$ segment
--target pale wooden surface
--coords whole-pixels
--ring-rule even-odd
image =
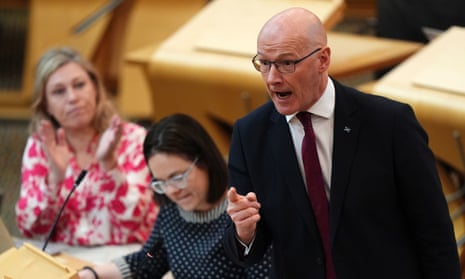
[[[372,93],[387,96],[408,103],[412,105],[419,120],[429,134],[430,144],[436,156],[460,170],[465,171],[464,163],[459,155],[457,143],[454,138],[454,131],[460,132],[461,138],[461,144],[465,145],[465,95],[457,92],[460,88],[452,90],[446,88],[452,85],[460,84],[464,85],[465,75],[461,74],[457,77],[457,73],[465,73],[465,27],[453,27],[427,45],[421,50],[384,76],[372,88]],[[425,83],[425,76],[431,79]],[[418,84],[418,80],[422,80],[423,84]]]
[[[431,148],[438,159],[450,165],[463,174],[465,171],[465,167],[459,152],[459,141],[463,148],[465,141],[465,94],[461,91],[465,89],[465,28],[453,27],[427,45],[421,50],[396,67],[377,82],[371,82],[360,87],[362,91],[384,96],[408,103],[413,107],[420,122],[428,134]],[[457,242],[463,276],[465,278],[465,216],[462,211],[465,204],[464,195],[459,193],[465,186],[449,175],[449,171],[441,164],[437,164],[443,190],[446,196]],[[460,133],[460,140],[454,138],[454,133]]]
[[[205,6],[206,0],[137,0],[128,28],[125,50],[126,54],[148,45],[158,45],[171,35],[187,21]],[[153,114],[152,99],[151,90],[145,74],[142,68],[136,65],[125,63],[121,69],[120,93],[115,101],[124,117],[136,119],[153,119]]]
[[[336,78],[341,78],[360,73],[381,69],[398,64],[415,53],[424,46],[420,43],[390,39],[374,37],[370,36],[344,33],[328,32],[328,45],[332,48],[331,63],[329,71],[330,75]]]
[[[314,11],[323,21],[328,30],[340,20],[344,5],[344,1],[300,0],[275,1],[255,0],[217,0],[212,2],[190,20],[180,29],[161,44],[148,46],[130,54],[127,58],[131,62],[144,65],[152,94],[152,101],[155,120],[178,111],[188,113],[200,121],[214,139],[223,154],[228,155],[230,135],[226,127],[230,126],[240,117],[267,101],[268,97],[259,73],[255,71],[251,63],[251,57],[256,53],[256,37],[261,27],[267,19],[277,12],[292,6],[302,6]],[[332,65],[329,73],[337,78],[398,63],[419,49],[421,44],[405,42],[348,34],[329,32],[329,45],[332,49]]]
[[[437,40],[418,55],[417,60],[419,64],[419,71],[415,73],[412,78],[412,82],[414,86],[446,92],[455,93],[465,95],[465,28],[453,27],[446,32],[446,34]]]
[[[74,46],[81,51],[84,56],[90,56],[91,52],[96,46],[96,40],[102,33],[108,21],[108,17],[103,18],[95,24],[95,26],[79,36],[73,36],[71,31],[74,26],[87,15],[98,9],[106,0],[61,1],[53,0],[29,0],[29,8],[27,42],[23,75],[23,85],[20,92],[1,92],[0,99],[1,103],[13,105],[22,104],[29,104],[31,97],[34,69],[35,65],[42,54],[49,48],[64,45]]]
[[[191,20],[182,29],[171,37],[163,44],[162,48],[169,48],[175,50],[199,52],[202,51],[222,53],[238,56],[244,56],[248,58],[256,52],[256,37],[263,24],[273,15],[289,7],[298,6],[307,8],[317,14],[325,26],[328,30],[332,28],[342,19],[343,15],[344,1],[340,0],[217,0],[212,2]],[[181,40],[185,44],[178,44]]]
[[[79,279],[76,270],[68,266],[61,263],[49,255],[31,245],[25,243],[21,248],[12,248],[8,250],[0,255],[0,278],[39,278],[62,279],[66,278],[73,279]]]
[[[124,54],[148,44],[160,42],[165,39],[205,5],[206,0],[132,0],[134,4],[131,10],[131,14],[123,26],[118,26],[119,29],[126,28],[125,36],[117,43],[101,42],[106,29],[110,25],[112,13],[106,15],[98,20],[85,31],[79,34],[73,34],[73,28],[109,1],[105,0],[86,0],[72,1],[50,0],[27,0],[29,14],[28,21],[27,38],[22,87],[17,91],[0,91],[0,117],[10,119],[27,119],[30,115],[29,109],[31,102],[32,85],[34,77],[34,68],[40,56],[49,48],[66,45],[78,49],[84,57],[91,58],[101,43],[111,48],[118,47]],[[115,100],[117,106],[124,117],[131,118],[147,118],[152,116],[152,112],[150,90],[140,67],[126,64],[121,65],[117,61],[115,66],[110,69],[113,74],[117,72],[120,77],[118,84],[118,94]]]
[[[59,263],[69,267],[73,269],[78,270],[85,266],[92,266],[107,263],[112,259],[118,257],[123,256],[133,251],[132,248],[129,249],[126,245],[119,247],[115,246],[111,247],[110,246],[104,247],[76,247],[71,251],[60,253],[54,256],[54,259]],[[163,279],[173,279],[172,273],[169,272],[163,276]],[[132,247],[134,246],[132,245],[129,246]]]
[[[230,133],[224,129],[234,120],[266,101],[267,97],[258,75],[251,66],[247,53],[255,51],[255,37],[262,24],[275,13],[285,8],[293,6],[302,6],[314,10],[323,20],[329,29],[342,19],[344,3],[340,0],[216,0],[211,2],[159,46],[150,56],[145,58],[145,69],[152,94],[153,118],[157,119],[176,112],[188,113],[201,122],[216,142],[222,153],[226,155],[229,148]],[[228,54],[224,50],[214,51],[201,48],[208,46],[207,39],[211,44],[219,43],[223,46],[228,46],[236,53]],[[247,49],[246,53],[236,54],[243,48]],[[136,62],[142,61],[136,56]]]
[[[90,266],[102,264],[107,263],[112,259],[126,255],[139,249],[140,245],[133,244],[129,245],[112,246],[90,247],[71,247],[67,250],[54,256],[54,259],[58,262],[73,269],[78,270],[85,266]],[[173,279],[173,275],[169,271],[162,279]]]

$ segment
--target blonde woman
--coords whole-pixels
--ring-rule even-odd
[[[69,48],[58,48],[47,51],[41,58],[37,66],[34,92],[33,113],[30,126],[30,134],[24,151],[22,163],[22,182],[19,200],[16,205],[17,223],[20,230],[26,237],[46,237],[50,232],[52,224],[79,174],[83,170],[87,170],[87,175],[72,194],[62,214],[51,240],[74,245],[120,244],[138,242],[143,242],[147,239],[157,214],[157,207],[147,186],[150,180],[150,174],[143,157],[142,145],[146,132],[144,128],[132,123],[123,121],[117,114],[107,97],[101,81],[93,66],[76,51]]]

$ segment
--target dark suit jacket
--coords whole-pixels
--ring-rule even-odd
[[[337,279],[371,279],[460,278],[457,250],[452,225],[436,169],[434,157],[427,144],[427,135],[418,123],[410,106],[380,97],[359,92],[335,82],[336,96],[330,210],[331,244]],[[273,243],[275,278],[304,278],[319,279],[324,278],[324,257],[311,206],[298,165],[290,132],[284,116],[280,115],[270,101],[238,121],[234,127],[229,158],[230,185],[237,187],[239,193],[255,192],[261,205],[261,220],[258,225],[255,242],[249,255],[245,258],[235,238],[234,225],[226,232],[224,245],[230,257],[241,264],[248,265],[257,261],[269,244]]]

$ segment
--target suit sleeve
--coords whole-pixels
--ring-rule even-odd
[[[244,257],[244,247],[237,241],[235,227],[233,223],[227,229],[223,240],[225,248],[227,254],[233,261],[242,266],[248,267],[262,260],[270,243],[267,239],[263,224],[259,221],[257,228],[254,242],[248,255]],[[230,150],[228,168],[229,166],[230,186],[235,186],[239,194],[243,195],[249,192],[255,192],[250,175],[248,171],[247,162],[244,152],[243,139],[242,141],[240,126],[240,121],[234,126]]]
[[[408,106],[402,106],[394,127],[395,170],[398,189],[401,194],[401,203],[411,226],[421,265],[425,278],[459,278],[460,271],[456,246],[452,223],[449,215],[447,203],[444,196],[436,167],[436,160],[428,145],[428,137],[416,119],[412,109]]]

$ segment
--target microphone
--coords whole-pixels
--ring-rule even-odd
[[[87,174],[87,170],[83,169],[80,173],[76,179],[71,190],[68,194],[58,213],[56,217],[49,233],[42,248],[42,250],[44,253],[49,241],[56,229],[57,224],[64,209],[68,201],[72,194],[75,190],[80,184],[86,175]]]

